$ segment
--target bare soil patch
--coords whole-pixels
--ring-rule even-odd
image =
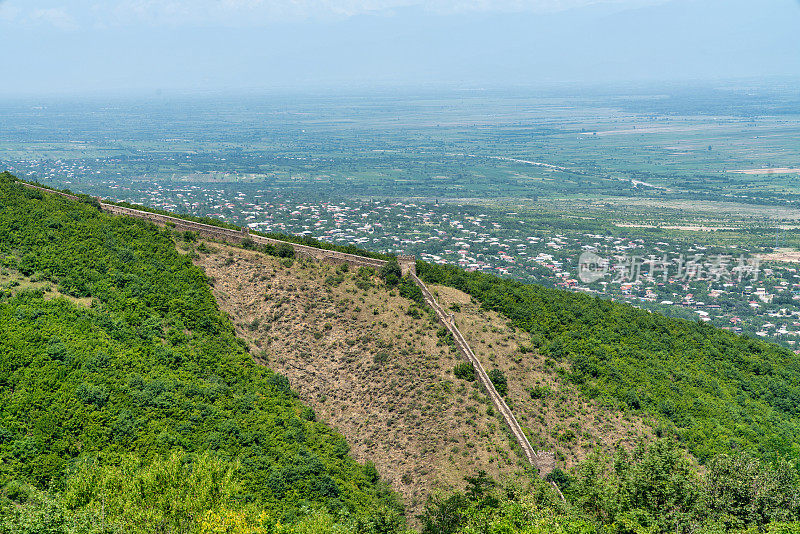
[[[369,276],[367,288],[358,273],[311,261],[286,262],[272,257],[214,244],[218,252],[200,256],[197,261],[214,280],[214,293],[221,308],[231,316],[239,336],[248,341],[257,361],[287,376],[300,397],[315,410],[318,418],[332,425],[348,439],[353,456],[361,462],[372,461],[386,480],[402,495],[411,514],[418,513],[431,491],[464,488],[464,477],[483,469],[498,480],[530,476],[526,462],[515,452],[500,420],[486,414],[489,401],[475,384],[455,379],[451,371],[461,357],[437,335],[440,329],[427,312],[384,286],[376,276]]]
[[[800,168],[760,168],[758,169],[749,169],[729,170],[728,172],[732,173],[736,173],[750,175],[762,175],[785,174],[800,174]]]
[[[789,263],[800,263],[800,251],[790,248],[781,248],[770,254],[763,254],[759,256],[761,261],[766,262],[771,261]]]

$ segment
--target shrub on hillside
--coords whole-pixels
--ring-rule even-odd
[[[412,280],[407,277],[403,277],[399,285],[399,295],[413,301],[422,306],[424,306],[425,302],[423,294],[420,288]]]
[[[505,374],[499,369],[492,369],[488,374],[489,377],[495,388],[500,395],[504,396],[507,394],[508,390],[507,380]]]
[[[402,273],[396,258],[392,258],[379,270],[379,275],[384,281],[388,287],[394,287],[401,283]]]
[[[472,364],[468,362],[462,362],[455,365],[453,371],[455,377],[464,380],[471,381],[475,381],[475,372],[474,368]]]
[[[291,244],[287,243],[281,243],[275,247],[275,255],[282,258],[294,258],[295,254],[294,248]]]

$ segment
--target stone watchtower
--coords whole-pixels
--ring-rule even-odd
[[[402,276],[412,274],[416,276],[416,261],[415,256],[411,255],[400,255],[396,258],[401,269]]]

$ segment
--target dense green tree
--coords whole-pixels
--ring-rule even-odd
[[[746,453],[721,455],[710,462],[706,480],[706,495],[708,510],[713,517],[726,528],[731,529],[755,526],[762,528],[771,523],[783,521],[793,521],[800,518],[800,478],[794,466],[785,461],[777,461],[773,463],[765,463]]]
[[[507,379],[505,375],[502,370],[498,369],[492,369],[488,374],[489,378],[497,391],[500,395],[505,396],[508,391],[508,386]]]
[[[380,268],[379,275],[389,287],[394,287],[401,283],[402,278],[402,274],[400,266],[396,258],[393,257],[388,260],[388,262]]]

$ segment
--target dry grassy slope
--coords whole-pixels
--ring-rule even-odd
[[[445,286],[429,286],[441,305],[454,313],[458,327],[487,371],[494,368],[502,369],[508,380],[507,401],[535,449],[555,451],[561,467],[570,467],[596,448],[608,450],[619,444],[629,449],[641,440],[651,438],[654,421],[645,421],[639,416],[602,406],[580,394],[571,384],[559,375],[559,367],[568,370],[567,364],[546,359],[534,351],[519,350],[530,345],[528,336],[495,312],[482,309],[470,296],[460,291]],[[529,391],[538,386],[539,390],[534,398]]]
[[[316,410],[318,417],[338,429],[350,442],[353,455],[360,461],[373,461],[380,472],[403,497],[412,514],[417,512],[431,490],[463,488],[463,477],[483,469],[497,479],[525,476],[526,467],[477,384],[456,379],[451,371],[461,357],[438,338],[439,327],[426,312],[409,315],[413,303],[386,289],[377,277],[371,277],[372,288],[357,288],[357,272],[340,273],[334,266],[308,261],[295,261],[290,267],[277,258],[218,244],[208,244],[213,252],[199,255],[196,261],[214,280],[214,293],[221,308],[231,316],[241,337],[251,342],[251,352],[264,364],[286,375],[302,399]],[[502,317],[478,309],[467,295],[448,288],[437,288],[443,304],[464,303],[455,317],[487,368],[500,367],[509,376],[509,397],[521,424],[530,429],[535,442],[558,444],[567,464],[584,455],[589,444],[606,446],[630,437],[643,426],[641,422],[624,420],[589,403],[580,402],[575,392],[557,382],[557,374],[534,354],[521,355],[517,349],[525,340],[523,333],[508,328]],[[567,400],[553,399],[546,402],[534,401],[524,388],[537,383],[547,383]],[[573,442],[557,438],[566,431],[575,420],[581,425],[581,436]],[[591,440],[582,436],[583,431],[591,432]]]

